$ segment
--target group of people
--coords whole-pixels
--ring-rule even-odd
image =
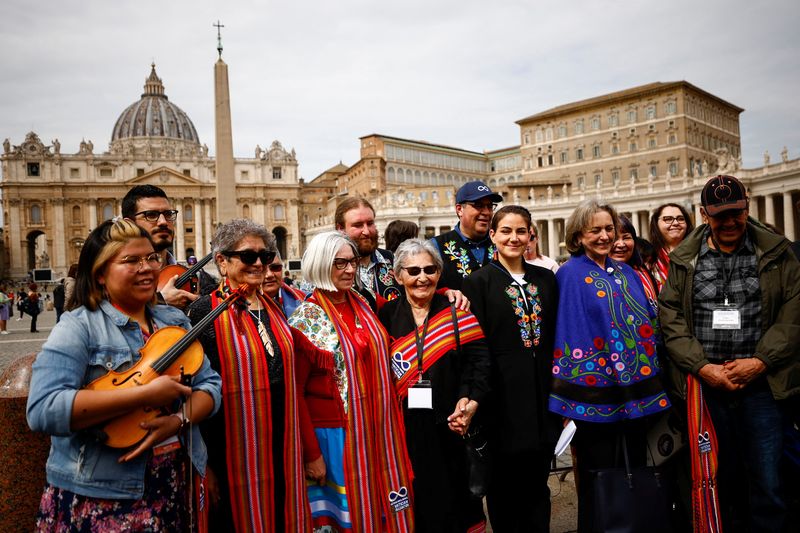
[[[574,420],[580,531],[595,531],[598,502],[591,480],[597,470],[616,466],[621,441],[634,467],[647,463],[647,433],[657,416],[671,411],[703,415],[700,427],[714,435],[712,447],[692,446],[692,454],[714,454],[720,497],[711,518],[694,513],[695,521],[721,518],[728,530],[781,531],[787,514],[780,469],[782,437],[800,388],[800,266],[785,240],[747,217],[746,189],[735,177],[719,176],[708,182],[701,196],[704,224],[695,229],[683,206],[670,203],[655,210],[650,230],[652,250],[642,248],[632,222],[594,199],[580,204],[567,221],[565,243],[571,257],[560,267],[540,255],[532,213],[520,205],[497,206],[503,198],[481,182],[468,182],[456,192],[454,229],[427,241],[415,237],[418,228],[399,223],[386,229],[391,250],[379,249],[375,209],[363,198],[347,198],[337,207],[334,229],[315,235],[302,257],[302,276],[314,288],[308,295],[286,283],[274,236],[258,222],[239,218],[219,225],[210,245],[219,280],[201,271],[199,295],[176,287],[174,277],[158,290],[158,274],[163,265],[176,262],[170,252],[177,213],[162,190],[150,185],[133,187],[122,202],[122,215],[93,229],[81,252],[72,301],[35,361],[27,410],[30,427],[53,435],[45,486],[36,525],[38,531],[115,529],[124,530],[462,532],[486,529],[482,494],[475,494],[465,442],[484,434],[492,464],[485,502],[494,531],[549,531],[550,514],[548,478],[555,445],[566,420]],[[190,330],[165,351],[200,350],[192,371],[169,372],[164,365],[135,366],[175,326]],[[129,411],[153,413],[138,423],[139,439],[123,447],[116,446],[115,421]]]

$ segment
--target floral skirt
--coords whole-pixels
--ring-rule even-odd
[[[79,532],[94,533],[178,531],[182,531],[187,527],[188,512],[186,503],[185,478],[185,462],[181,453],[174,452],[163,455],[150,457],[146,473],[143,499],[107,499],[83,496],[48,484],[42,497],[35,527],[35,532]]]

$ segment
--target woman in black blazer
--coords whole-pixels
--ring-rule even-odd
[[[492,479],[487,497],[489,515],[494,531],[501,533],[509,531],[520,532],[549,531],[550,509],[549,489],[547,483],[554,447],[561,429],[559,418],[547,410],[547,400],[551,385],[553,343],[558,297],[555,277],[551,270],[525,263],[523,253],[530,239],[531,215],[524,207],[512,205],[501,208],[492,218],[490,236],[497,249],[497,257],[464,281],[463,290],[485,334],[490,351],[491,365],[490,397],[479,415],[487,429],[493,456]]]

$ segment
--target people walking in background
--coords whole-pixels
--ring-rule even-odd
[[[689,234],[673,253],[666,282],[659,296],[661,323],[674,374],[671,381],[680,397],[686,398],[688,392],[704,400],[714,429],[705,433],[717,437],[697,447],[697,435],[688,435],[693,463],[717,446],[719,511],[724,531],[782,531],[788,526],[783,463],[784,429],[788,416],[796,415],[800,384],[800,266],[787,239],[772,232],[749,217],[746,187],[734,176],[720,175],[708,180],[701,193],[703,224]],[[699,412],[690,410],[690,425]],[[695,524],[695,531],[700,530],[704,524]]]
[[[61,315],[63,314],[65,306],[65,294],[64,279],[62,278],[53,290],[53,304],[56,314],[56,323],[60,322]]]
[[[487,499],[490,522],[496,532],[548,532],[551,511],[550,492],[547,484],[554,447],[562,427],[559,417],[549,412],[547,403],[552,381],[553,344],[558,304],[558,293],[555,276],[548,269],[528,264],[523,257],[524,250],[529,245],[532,222],[530,212],[522,206],[510,205],[499,209],[492,217],[489,234],[498,256],[464,280],[464,291],[488,341],[491,365],[490,394],[480,409],[479,417],[484,423],[492,460],[492,474]]]
[[[69,268],[67,276],[64,280],[64,308],[67,312],[73,308],[73,303],[74,291],[78,265],[73,263]]]
[[[37,326],[37,320],[41,311],[40,296],[38,292],[38,285],[35,283],[30,283],[28,287],[29,291],[25,300],[25,310],[31,317],[30,333],[38,333]]]
[[[13,302],[6,292],[6,287],[4,284],[0,284],[0,335],[8,335],[7,326],[7,322],[9,318],[9,310]]]
[[[668,203],[660,206],[654,211],[650,219],[649,234],[653,249],[652,260],[647,265],[653,275],[656,282],[656,288],[660,293],[667,275],[669,264],[669,254],[694,228],[690,215],[684,207],[676,203]]]
[[[19,313],[19,317],[17,317],[16,321],[20,321],[24,318],[26,302],[25,301],[27,298],[28,294],[22,286],[17,292],[17,299],[16,306]]]
[[[599,204],[595,199],[580,203],[567,220],[565,242],[571,257],[556,273],[560,295],[553,356],[553,385],[549,406],[552,412],[574,420],[577,428],[573,442],[578,468],[578,531],[592,532],[595,510],[595,495],[593,491],[593,470],[616,467],[616,453],[623,438],[629,453],[631,467],[645,466],[646,460],[646,418],[667,409],[671,406],[659,377],[660,367],[656,348],[660,342],[656,310],[647,295],[640,278],[627,264],[609,258],[620,222],[613,206]]]
[[[394,220],[387,225],[384,234],[384,239],[387,250],[393,253],[397,250],[398,246],[407,239],[417,238],[419,235],[419,228],[417,224],[413,222],[404,220]]]

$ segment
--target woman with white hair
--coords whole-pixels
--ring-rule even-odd
[[[312,239],[302,259],[302,275],[317,288],[289,319],[290,324],[304,333],[313,344],[332,353],[331,370],[298,368],[298,382],[303,391],[325,465],[327,483],[309,486],[308,493],[315,528],[327,528],[333,531],[383,531],[396,532],[413,531],[411,472],[404,440],[404,431],[389,368],[388,336],[365,300],[352,289],[358,266],[359,258],[355,244],[340,232],[331,231],[319,234]]]
[[[474,414],[487,395],[490,369],[489,354],[482,330],[475,316],[450,304],[446,296],[435,293],[442,269],[442,259],[431,241],[412,238],[401,243],[395,253],[394,270],[396,279],[404,288],[402,296],[385,304],[379,312],[379,318],[393,340],[390,350],[397,394],[402,403],[408,451],[415,474],[414,485],[414,509],[416,532],[462,533],[485,524],[482,501],[471,497],[468,484],[468,472],[463,435],[467,432]]]

